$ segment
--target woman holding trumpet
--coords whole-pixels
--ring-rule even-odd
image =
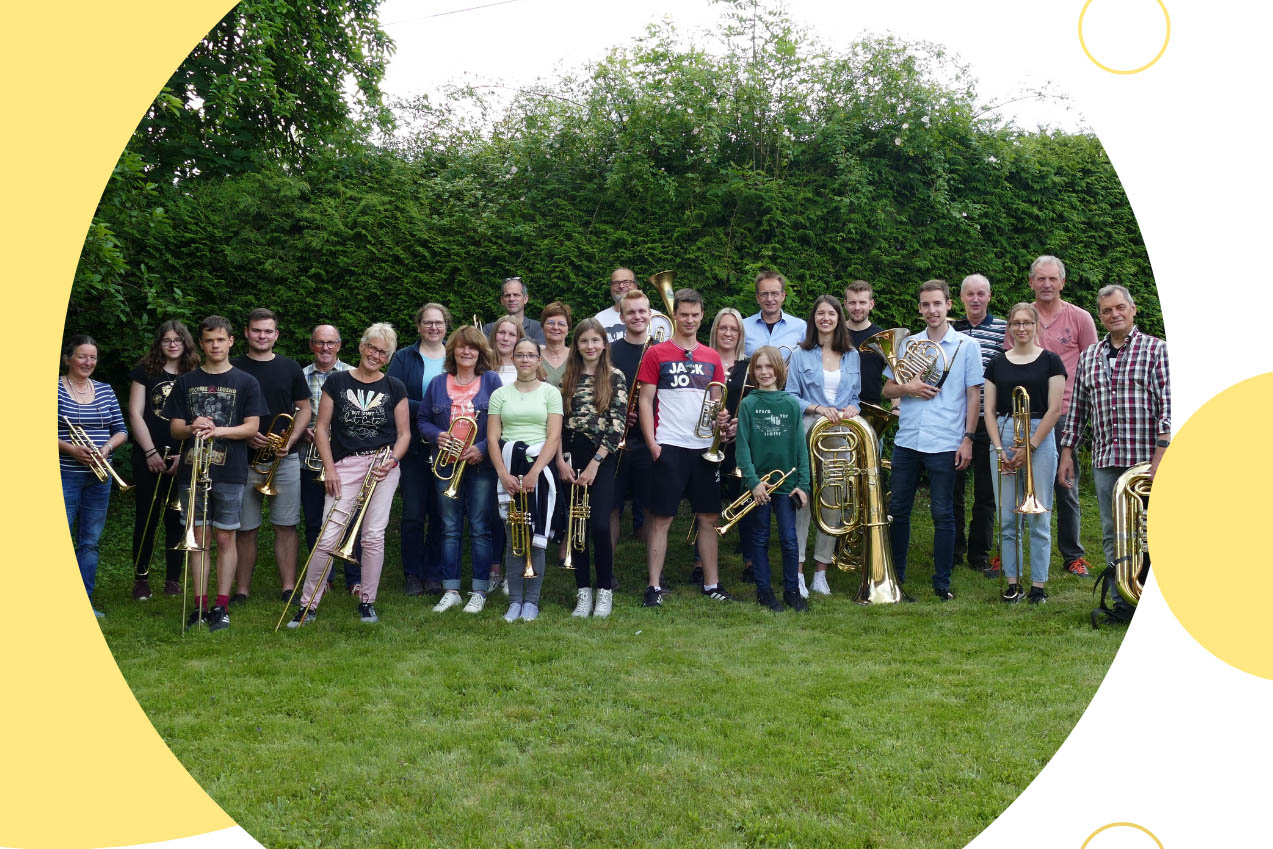
[[[445,347],[445,372],[432,380],[419,407],[416,423],[424,442],[434,444],[433,478],[441,521],[441,574],[444,593],[432,611],[441,613],[461,603],[461,539],[464,516],[468,517],[473,574],[472,592],[463,612],[476,614],[483,609],[489,587],[490,566],[500,556],[494,546],[493,527],[496,521],[494,468],[487,460],[487,418],[492,394],[502,385],[499,376],[490,366],[490,352],[480,328],[463,325],[452,334]]]
[[[518,620],[532,621],[538,617],[548,531],[551,527],[556,483],[547,464],[556,457],[562,422],[561,392],[544,381],[538,345],[532,339],[524,338],[516,343],[512,353],[517,372],[514,381],[496,390],[491,398],[487,427],[488,452],[501,486],[499,496],[503,515],[518,527],[509,527],[505,557],[505,573],[511,604],[504,617],[509,623]]]
[[[90,600],[94,591],[99,555],[99,541],[106,522],[113,476],[123,486],[122,481],[109,465],[110,454],[128,438],[123,415],[110,385],[91,379],[97,364],[98,352],[96,342],[88,335],[75,335],[65,346],[62,359],[66,372],[59,378],[57,402],[59,463],[66,514],[83,583]],[[95,616],[103,616],[101,611],[94,609]]]
[[[132,466],[136,503],[132,550],[134,569],[133,600],[146,601],[151,595],[149,572],[158,526],[163,525],[165,540],[165,596],[180,595],[183,555],[175,546],[182,540],[183,524],[178,511],[166,509],[175,488],[175,478],[180,458],[179,443],[171,438],[170,424],[163,411],[176,377],[197,367],[200,361],[192,336],[182,321],[170,320],[158,326],[149,350],[130,373],[129,426],[136,447],[132,452]]]
[[[798,589],[798,543],[796,537],[795,510],[805,504],[810,486],[810,469],[808,449],[800,425],[801,413],[799,401],[780,387],[786,385],[786,368],[778,348],[764,345],[752,354],[751,371],[756,387],[739,405],[736,455],[744,486],[758,505],[739,530],[751,532],[744,544],[751,558],[758,603],[778,613],[785,608],[775,596],[770,583],[769,545],[771,508],[777,517],[782,554],[783,582],[783,601],[795,611],[807,611],[807,604]],[[776,486],[772,485],[790,470],[795,470]]]
[[[577,589],[577,601],[572,617],[609,617],[613,605],[613,550],[611,542],[610,516],[614,494],[617,447],[624,433],[627,407],[627,383],[622,371],[612,366],[605,329],[594,317],[579,321],[561,385],[565,428],[556,459],[560,480],[572,487],[569,505],[588,499],[588,518],[572,519],[568,513],[566,545],[575,548],[571,553]],[[595,550],[597,579],[595,601],[591,581],[590,549]],[[579,536],[585,541],[582,549],[573,544]],[[582,531],[576,523],[585,523]]]
[[[1045,603],[1051,546],[1050,517],[1058,456],[1052,432],[1060,414],[1067,372],[1059,356],[1038,345],[1038,314],[1032,304],[1018,303],[1007,312],[1008,334],[1014,346],[993,359],[985,370],[984,397],[984,418],[994,451],[1000,460],[993,478],[1000,519],[1000,557],[1008,585],[1001,598],[1005,603],[1017,603],[1022,599],[1021,578],[1023,570],[1018,551],[1018,506],[1031,493],[1046,511],[1024,516],[1028,524],[1031,582],[1028,599],[1031,604]],[[1029,395],[1028,409],[1013,409],[1019,387]],[[1025,490],[1027,456],[1034,483],[1034,493]],[[1023,422],[1019,430],[1015,420],[1019,418]],[[1029,440],[1017,442],[1016,435]],[[1027,417],[1030,427],[1023,427]]]
[[[398,340],[395,330],[387,323],[374,323],[364,331],[359,347],[360,359],[357,368],[332,375],[324,382],[315,432],[315,441],[324,466],[326,491],[324,527],[308,566],[300,608],[288,627],[295,627],[312,620],[326,584],[331,553],[346,535],[350,523],[358,521],[357,502],[370,480],[377,483],[363,514],[359,532],[362,546],[361,581],[358,614],[363,623],[373,624],[379,621],[374,605],[384,561],[384,537],[394,493],[400,477],[399,460],[407,453],[412,436],[406,386],[398,379],[381,373],[392,357]]]

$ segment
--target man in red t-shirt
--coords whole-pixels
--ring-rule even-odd
[[[719,464],[705,459],[701,456],[710,446],[713,438],[700,436],[698,426],[709,382],[724,382],[725,373],[721,359],[711,347],[700,344],[695,336],[705,314],[701,295],[692,289],[679,289],[674,294],[674,336],[669,340],[650,347],[636,378],[640,382],[639,421],[653,464],[649,507],[651,515],[647,541],[649,580],[643,603],[647,607],[660,607],[663,591],[659,583],[666,552],[668,531],[682,496],[688,497],[699,524],[698,543],[704,573],[703,594],[712,600],[729,601],[731,596],[719,585],[716,526],[721,508]],[[717,418],[718,426],[726,424],[729,414],[722,409]]]

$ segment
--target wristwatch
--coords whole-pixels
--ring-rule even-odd
[[[970,432],[965,432],[963,435],[964,438],[975,441],[974,433]]]
[[[1166,439],[1158,438],[1156,442],[1156,446],[1160,448],[1165,448],[1170,446],[1170,440]]]

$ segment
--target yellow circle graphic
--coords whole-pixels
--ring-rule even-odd
[[[1091,841],[1098,835],[1103,832],[1112,828],[1123,827],[1139,830],[1150,837],[1160,849],[1164,849],[1162,842],[1151,832],[1146,828],[1140,825],[1129,822],[1115,822],[1102,826],[1092,833],[1083,843],[1081,849],[1086,849]]]
[[[1082,48],[1086,56],[1098,67],[1110,73],[1121,75],[1130,75],[1142,72],[1155,64],[1166,51],[1171,35],[1171,23],[1168,11],[1163,0],[1155,0],[1162,11],[1166,25],[1166,31],[1162,45],[1157,54],[1147,63],[1139,67],[1131,69],[1118,69],[1107,66],[1094,57],[1086,43],[1084,36],[1084,18],[1094,0],[1086,0],[1080,12],[1078,23],[1078,37]]]
[[[1211,399],[1182,426],[1164,457],[1153,487],[1148,517],[1154,576],[1171,610],[1192,637],[1221,660],[1248,673],[1273,680],[1273,620],[1268,616],[1266,600],[1273,591],[1273,574],[1261,543],[1269,525],[1265,476],[1259,473],[1258,456],[1264,436],[1263,426],[1273,415],[1273,373],[1239,383]],[[1217,450],[1218,446],[1253,446],[1248,461]]]

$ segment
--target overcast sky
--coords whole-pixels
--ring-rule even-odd
[[[449,82],[503,83],[512,87],[555,75],[557,71],[581,67],[641,35],[649,24],[669,17],[683,35],[715,29],[725,10],[707,0],[642,0],[626,3],[592,0],[384,0],[380,22],[397,45],[382,87],[390,98],[435,92]],[[1029,44],[1009,43],[967,3],[947,3],[945,11],[927,2],[896,0],[890,4],[860,0],[791,0],[786,5],[791,18],[833,49],[842,48],[864,33],[892,33],[907,39],[940,42],[971,66],[978,83],[978,96],[984,104],[1004,102],[1049,82],[1045,66]],[[1082,114],[1070,105],[1031,101],[1006,106],[1004,114],[1025,130],[1042,124],[1075,131],[1084,125]]]

